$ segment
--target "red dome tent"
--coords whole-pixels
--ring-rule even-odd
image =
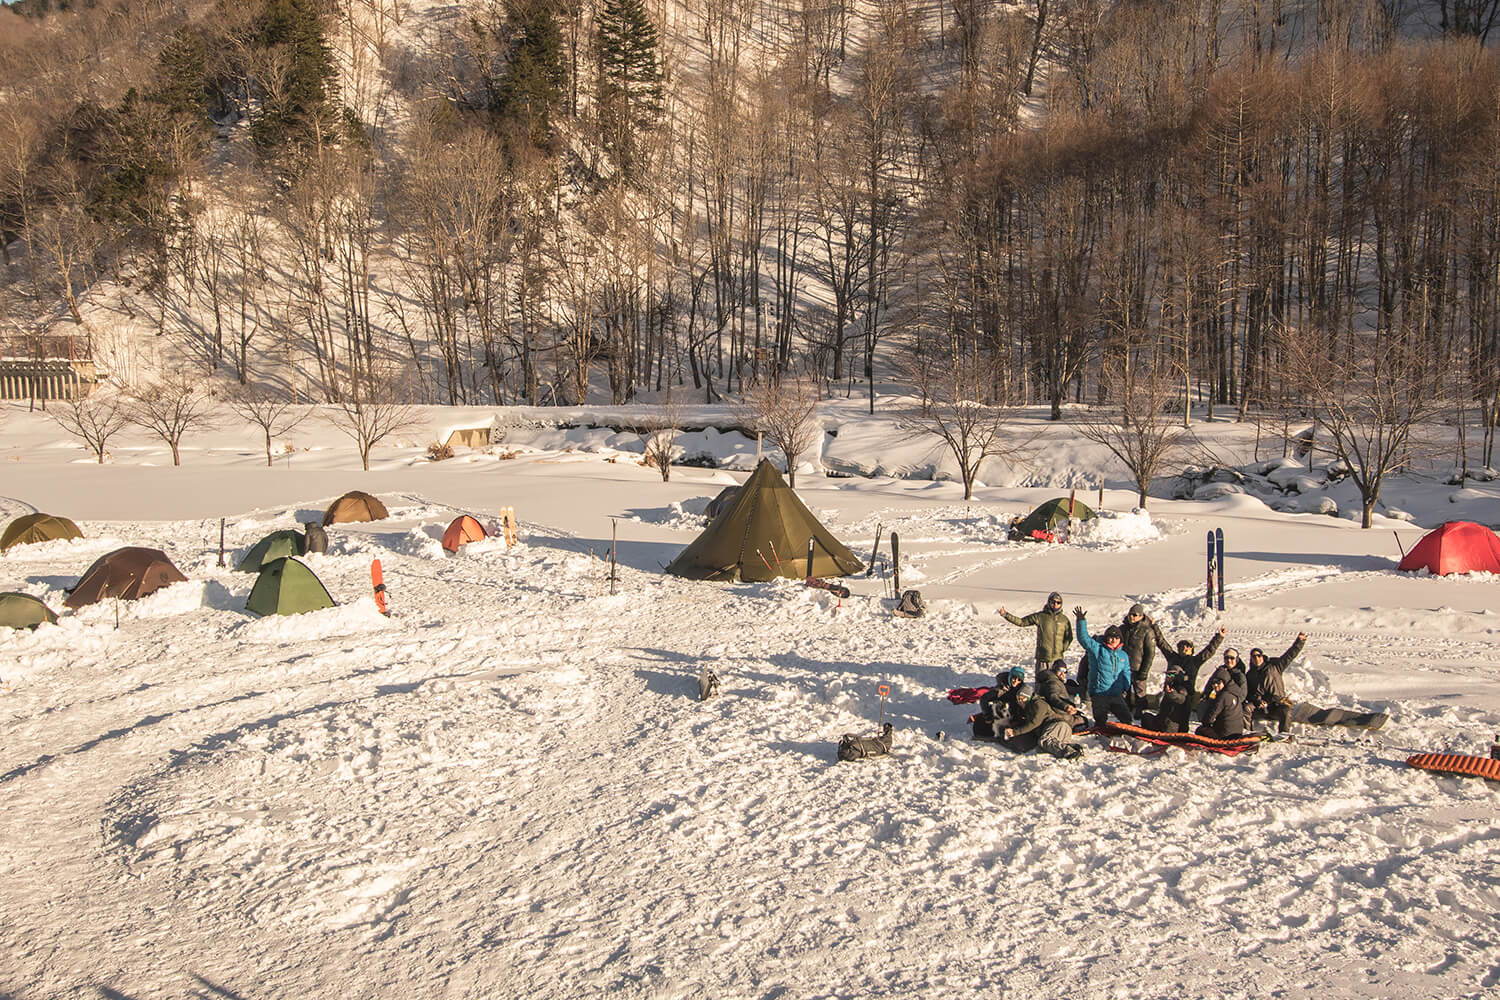
[[[479,522],[472,516],[465,514],[454,519],[445,531],[442,542],[443,548],[450,552],[455,552],[463,545],[486,537],[486,532]]]
[[[1400,562],[1398,569],[1404,571],[1426,569],[1434,575],[1475,572],[1500,573],[1500,538],[1488,528],[1472,522],[1456,521],[1448,522],[1426,535]]]

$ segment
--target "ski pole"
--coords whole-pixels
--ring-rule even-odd
[[[225,538],[225,519],[221,517],[219,527],[219,548],[217,565],[221,568],[225,566],[224,550]]]
[[[616,594],[617,578],[617,519],[611,517],[612,525],[612,538],[610,554],[610,595]]]
[[[1398,546],[1398,550],[1401,552],[1402,560],[1407,556],[1399,536],[1399,532],[1393,530],[1393,536],[1394,536]]]

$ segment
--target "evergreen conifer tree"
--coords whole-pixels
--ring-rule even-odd
[[[605,145],[618,162],[628,170],[634,163],[639,133],[652,127],[662,114],[663,90],[660,67],[658,32],[642,0],[605,0],[598,17],[597,46],[599,65],[599,107]]]
[[[555,128],[554,117],[563,107],[567,75],[563,55],[563,37],[551,0],[507,0],[507,28],[510,33],[506,70],[499,84],[496,111],[503,125],[522,129],[533,144],[543,148],[551,144]]]
[[[337,83],[333,61],[316,0],[268,0],[258,24],[257,41],[262,48],[285,46],[290,57],[286,75],[272,93],[263,93],[260,113],[252,124],[252,137],[263,154],[276,159],[315,146],[321,137],[333,135],[338,128]]]
[[[148,99],[161,107],[169,115],[189,120],[203,121],[207,117],[210,99],[207,83],[207,58],[205,44],[200,32],[187,26],[174,32],[158,57],[156,81],[148,93]]]

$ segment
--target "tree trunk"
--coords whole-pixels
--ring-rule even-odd
[[[1362,509],[1361,528],[1366,529],[1371,528],[1374,509],[1376,502],[1376,497],[1371,496],[1362,498]]]

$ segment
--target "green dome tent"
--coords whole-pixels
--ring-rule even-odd
[[[258,541],[235,567],[236,571],[245,572],[259,572],[264,565],[279,558],[302,555],[304,551],[304,536],[295,530],[283,529],[272,532]]]
[[[16,592],[0,593],[0,628],[25,629],[34,629],[41,623],[57,623],[57,616],[39,599],[27,594]]]
[[[82,533],[74,522],[66,518],[38,512],[14,519],[0,535],[0,553],[14,546],[60,539],[82,538]]]
[[[260,616],[300,614],[336,606],[323,584],[309,567],[294,558],[284,557],[264,563],[247,601],[247,610]]]
[[[847,576],[864,570],[863,564],[821,525],[769,461],[763,460],[732,501],[667,568],[667,573],[692,579],[762,581],[778,577],[800,579],[807,575],[807,551],[809,539],[814,540],[813,576],[822,577]]]
[[[1065,525],[1072,519],[1083,521],[1094,519],[1096,515],[1092,508],[1080,501],[1068,498],[1058,498],[1045,502],[1019,522],[1016,529],[1022,537],[1028,537],[1033,530],[1052,532]]]

